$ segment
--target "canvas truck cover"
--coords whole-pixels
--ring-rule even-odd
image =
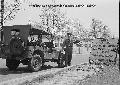
[[[4,41],[3,39],[4,44],[9,44],[10,42],[11,37],[12,38],[11,34],[11,30],[15,29],[19,29],[20,30],[20,34],[21,40],[22,38],[24,42],[28,42],[27,41],[29,34],[29,33],[31,26],[32,25],[14,25],[12,26],[4,26],[3,29]]]
[[[106,39],[108,40],[100,39],[96,39],[94,40],[93,40],[92,44],[92,48],[90,58],[92,60],[95,62],[100,59],[105,60],[109,60],[107,59],[114,61],[114,60],[116,57],[116,52],[113,50],[117,48],[117,46],[118,40],[116,39]]]

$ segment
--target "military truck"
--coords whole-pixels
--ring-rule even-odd
[[[57,62],[59,68],[60,67],[64,67],[65,65],[65,59],[64,52],[61,47],[55,47],[53,42],[54,42],[53,36],[54,37],[51,33],[46,32],[42,30],[40,30],[41,28],[38,29],[34,28],[30,25],[14,25],[12,26],[4,26],[3,29],[3,40],[1,46],[0,52],[0,56],[2,59],[6,59],[6,66],[11,70],[16,70],[20,63],[22,63],[24,65],[28,65],[31,71],[37,71],[41,70],[45,63],[46,62],[50,61],[53,62]],[[45,41],[45,38],[49,36],[48,41]]]

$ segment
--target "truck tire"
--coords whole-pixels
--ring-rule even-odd
[[[42,66],[42,59],[41,55],[37,54],[34,54],[32,58],[30,60],[28,66],[29,67],[31,71],[36,72],[40,70],[41,70]]]
[[[13,59],[6,59],[6,65],[9,69],[10,70],[16,70],[20,63],[20,61]]]
[[[65,59],[65,55],[60,52],[59,54],[58,63],[58,67],[61,68],[65,67],[65,61],[66,63]]]

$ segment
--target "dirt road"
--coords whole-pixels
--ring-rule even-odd
[[[17,70],[18,71],[9,71],[7,67],[6,68],[5,60],[4,59],[0,59],[0,82],[6,81],[11,79],[23,77],[24,76],[37,74],[39,72],[32,72],[31,74],[30,70],[29,72],[27,66],[23,66],[21,63],[19,67]],[[72,62],[72,66],[73,65],[79,64],[84,62],[88,62],[89,52],[85,51],[83,52],[85,53],[77,54],[73,54]],[[38,71],[42,73],[43,72],[51,70],[58,69],[57,66],[57,64],[56,63],[48,62],[44,64],[49,65],[51,66],[45,66],[42,71]]]

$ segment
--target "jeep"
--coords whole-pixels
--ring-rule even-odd
[[[22,63],[24,65],[28,65],[31,71],[37,71],[41,70],[45,63],[46,62],[50,61],[53,62],[57,62],[59,68],[60,67],[64,67],[65,65],[65,59],[64,52],[61,47],[56,47],[53,42],[54,42],[54,36],[52,34],[42,30],[34,28],[30,25],[14,25],[12,26],[4,26],[3,29],[3,40],[1,46],[0,52],[0,56],[2,59],[6,59],[6,66],[11,70],[16,70],[20,63]],[[49,39],[47,38],[45,37],[49,37]],[[49,40],[45,40],[45,38],[47,39]]]

